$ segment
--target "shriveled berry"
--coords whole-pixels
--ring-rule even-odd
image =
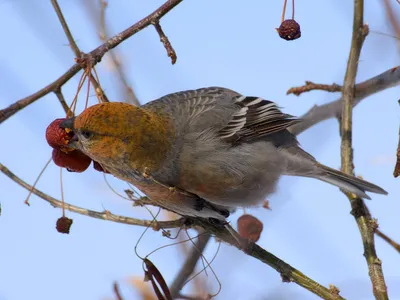
[[[237,222],[238,228],[239,233],[241,237],[246,238],[254,242],[256,242],[259,240],[261,233],[263,229],[263,225],[261,221],[260,221],[252,215],[244,214],[239,218]]]
[[[71,172],[82,172],[86,170],[89,166],[91,162],[91,158],[86,155],[78,150],[74,150],[66,153],[61,149],[53,149],[52,156],[54,163],[58,166],[65,168]]]
[[[67,129],[61,128],[59,126],[61,122],[65,120],[65,118],[60,118],[55,120],[47,127],[46,132],[46,139],[48,143],[52,148],[56,148],[67,147],[67,146],[69,142],[72,138],[74,134],[73,132]]]
[[[56,223],[56,228],[58,232],[66,234],[69,234],[71,225],[72,225],[73,221],[73,220],[67,217],[63,216],[58,219]]]
[[[270,205],[269,200],[265,200],[262,207],[266,209],[271,210],[271,209]]]
[[[110,174],[110,172],[109,172],[102,167],[97,161],[93,161],[93,165],[94,169],[100,172],[103,172],[107,174]]]
[[[282,39],[289,40],[293,40],[297,39],[301,37],[301,33],[300,26],[295,20],[291,19],[286,19],[288,20],[283,21],[280,26],[277,30],[279,35]]]

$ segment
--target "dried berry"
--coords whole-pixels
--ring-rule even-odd
[[[263,225],[261,221],[258,220],[258,219],[251,215],[245,214],[240,217],[237,222],[238,226],[238,230],[241,237],[246,238],[254,242],[256,242],[259,240],[261,233],[263,229]]]
[[[280,26],[277,30],[280,37],[286,40],[294,40],[300,38],[301,36],[300,26],[295,20],[291,19],[286,19],[288,20],[283,21]]]
[[[103,172],[107,174],[110,174],[110,172],[109,172],[102,167],[97,161],[93,161],[93,165],[94,169],[100,172]]]
[[[270,210],[271,210],[269,200],[265,200],[263,204],[263,208]]]
[[[58,219],[56,223],[56,228],[58,232],[62,233],[69,234],[71,225],[72,225],[73,221],[73,220],[68,218],[64,216]]]
[[[58,166],[65,168],[71,172],[82,172],[86,170],[89,166],[91,162],[91,158],[86,155],[78,150],[74,150],[66,153],[63,149],[53,149],[52,156],[54,163]]]
[[[60,118],[55,120],[47,127],[46,132],[46,139],[48,143],[52,148],[56,148],[67,147],[67,146],[69,142],[72,138],[74,134],[73,132],[67,129],[60,128],[59,126],[61,122],[65,120],[65,118]]]

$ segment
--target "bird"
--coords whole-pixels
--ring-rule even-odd
[[[300,123],[301,119],[282,112],[276,103],[259,97],[243,95],[233,90],[220,87],[209,87],[172,93],[141,106],[136,106],[123,102],[104,102],[89,107],[77,116],[67,119],[61,123],[59,127],[71,130],[74,135],[68,146],[83,152],[116,177],[132,184],[149,197],[154,204],[183,216],[204,218],[223,222],[235,209],[256,206],[264,202],[269,195],[275,192],[278,181],[284,175],[314,178],[336,186],[359,197],[369,199],[368,192],[387,195],[385,190],[376,185],[321,164],[310,154],[301,148],[296,136],[289,131],[290,126]]]

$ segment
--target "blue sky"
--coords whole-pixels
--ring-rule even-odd
[[[296,18],[302,27],[302,38],[292,43],[278,38],[274,28],[279,26],[282,1],[202,1],[184,1],[160,22],[179,56],[176,65],[172,66],[156,33],[152,28],[147,28],[118,47],[129,80],[142,104],[171,92],[208,86],[223,86],[248,95],[260,96],[278,103],[288,114],[301,115],[315,104],[323,104],[337,99],[339,95],[320,92],[307,93],[300,97],[286,96],[286,90],[307,80],[324,83],[342,83],[350,44],[352,20],[352,1],[297,1]],[[41,299],[102,299],[112,296],[112,281],[120,281],[126,299],[141,299],[127,283],[129,276],[143,276],[141,261],[134,255],[134,247],[144,228],[103,221],[68,213],[74,220],[70,235],[62,235],[55,231],[55,223],[61,212],[33,195],[30,208],[23,203],[28,193],[0,173],[0,201],[3,209],[0,218],[0,300]],[[259,244],[325,286],[335,283],[347,299],[373,299],[360,237],[346,197],[336,188],[311,179],[287,177],[281,180],[278,191],[270,197],[272,211],[256,208],[248,211],[263,221],[264,229]],[[73,55],[49,1],[0,0],[0,21],[3,45],[0,49],[0,108],[4,107],[38,90],[61,75],[73,62]],[[399,242],[399,182],[392,177],[399,126],[398,87],[367,98],[354,110],[354,149],[356,172],[366,179],[383,187],[389,192],[389,196],[375,196],[367,203],[383,231]],[[33,182],[52,153],[44,138],[45,128],[54,119],[64,115],[55,95],[50,94],[0,125],[0,161],[29,183]],[[219,299],[277,299],[281,296],[291,299],[318,299],[295,284],[282,283],[277,272],[228,245],[223,244],[213,266],[223,286]],[[113,213],[149,219],[148,213],[113,194],[105,184],[102,175],[90,169],[83,174],[63,173],[66,202],[101,211],[106,208]],[[374,32],[391,33],[380,1],[366,1],[365,19],[373,32],[367,38],[361,56],[357,81],[369,78],[399,64],[397,40]],[[337,120],[329,120],[314,127],[298,137],[302,146],[321,162],[335,168],[340,166],[340,142]],[[99,45],[95,26],[80,1],[59,1],[74,36],[83,51],[90,51]],[[110,1],[107,16],[110,32],[114,34],[126,28],[158,7],[163,1],[121,1]],[[375,245],[382,262],[391,299],[400,299],[400,255],[378,238]],[[170,283],[181,265],[183,255],[179,247],[168,247],[150,257]],[[120,86],[106,56],[97,68],[104,89],[111,100],[121,101]],[[51,164],[37,187],[60,199],[59,169]],[[139,245],[139,252],[144,255],[169,242],[157,232],[148,231]],[[79,78],[75,77],[62,89],[69,102],[73,98]],[[214,241],[208,245],[205,255],[211,259],[218,247]],[[112,186],[121,191],[127,186],[111,177]],[[216,292],[218,284],[210,275],[206,280]],[[241,212],[230,218],[234,223]]]

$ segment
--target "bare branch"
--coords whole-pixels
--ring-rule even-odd
[[[317,84],[310,81],[306,81],[304,86],[297,87],[293,87],[288,90],[286,94],[288,95],[291,94],[298,96],[305,92],[308,92],[314,90],[323,90],[329,92],[341,92],[343,88],[339,85],[335,84],[335,83],[330,85],[324,84]]]
[[[114,52],[116,48],[108,53],[115,68],[117,74],[118,74],[119,78],[125,89],[127,100],[131,101],[135,106],[140,106],[140,103],[132,88],[128,83],[125,72],[123,70],[120,62],[117,56]],[[101,41],[106,41],[109,37],[107,30],[105,17],[106,9],[108,5],[107,1],[103,0],[100,0],[100,14],[99,18],[100,20],[99,25],[100,23],[99,37]],[[89,5],[85,7],[90,8]],[[93,3],[92,1],[87,3]]]
[[[354,175],[352,140],[352,114],[355,89],[355,82],[362,45],[368,33],[368,26],[363,24],[364,5],[363,0],[354,0],[354,11],[353,30],[351,46],[343,88],[343,107],[341,121],[341,134],[342,138],[341,149],[341,164],[343,172]],[[352,213],[356,221],[363,241],[364,251],[364,255],[368,264],[369,274],[372,284],[374,294],[376,299],[384,300],[388,299],[387,289],[383,274],[381,262],[377,256],[374,241],[374,233],[376,228],[373,228],[373,222],[370,214],[362,199],[351,193],[346,192],[352,207]]]
[[[360,83],[355,86],[355,93],[352,105],[354,107],[364,99],[371,95],[400,84],[400,66],[397,66],[386,71],[374,77]],[[301,115],[302,122],[290,127],[290,131],[294,134],[297,135],[322,121],[342,115],[341,114],[343,102],[343,96],[336,101],[319,106],[315,106],[302,116]]]
[[[66,114],[66,115],[70,115],[70,113],[72,117],[73,116],[73,112],[70,109],[68,105],[65,100],[64,95],[62,93],[61,88],[56,90],[54,92],[63,108]]]
[[[185,262],[176,276],[170,287],[170,292],[173,298],[178,297],[180,292],[188,278],[192,274],[195,269],[196,265],[208,243],[211,237],[209,234],[203,234],[198,237],[196,244],[192,246],[190,253],[188,254]]]
[[[113,290],[117,300],[124,300],[120,292],[120,290],[117,282],[114,282],[113,286]]]
[[[51,0],[51,2],[57,15],[65,33],[69,42],[69,44],[71,48],[75,54],[76,57],[80,57],[81,53],[81,52],[76,43],[70,31],[62,12],[57,0]]]
[[[151,227],[155,230],[181,227],[190,220],[192,226],[202,228],[210,234],[214,234],[218,238],[240,249],[247,241],[243,241],[243,243],[238,242],[237,237],[238,233],[235,239],[231,233],[234,229],[227,230],[224,226],[215,225],[202,218],[183,218],[172,221],[149,221],[115,215],[107,211],[101,212],[94,211],[65,203],[65,209],[69,211],[94,218],[131,225],[135,225],[147,227]],[[343,300],[343,298],[333,293],[329,289],[324,287],[272,254],[255,244],[251,244],[251,246],[246,254],[254,257],[265,263],[278,271],[285,280],[295,282],[301,286],[325,299],[338,300]],[[28,190],[32,190],[33,193],[49,203],[54,207],[61,208],[62,202],[50,196],[31,186],[18,177],[6,167],[0,163],[0,171],[21,186]]]
[[[94,218],[99,219],[120,223],[131,225],[134,225],[146,227],[151,227],[155,230],[159,230],[161,228],[167,229],[170,228],[179,228],[185,223],[183,218],[177,220],[169,221],[154,221],[142,220],[113,214],[108,211],[101,212],[90,210],[80,207],[65,203],[65,209],[69,211]],[[0,163],[0,171],[22,187],[30,191],[34,194],[51,204],[53,207],[60,208],[63,206],[62,202],[50,196],[35,188],[28,184],[13,173],[6,167]]]
[[[256,244],[243,239],[238,241],[237,237],[241,238],[238,233],[235,237],[232,234],[233,228],[227,229],[226,226],[220,226],[212,224],[206,220],[199,218],[193,219],[193,225],[203,228],[207,232],[214,235],[219,239],[241,250],[241,245],[248,243],[249,245],[244,253],[257,259],[271,267],[281,274],[282,279],[286,282],[294,282],[322,298],[330,300],[342,300],[345,299],[338,295],[336,291],[334,292],[316,282],[274,255]]]
[[[171,63],[174,64],[176,63],[177,57],[176,53],[171,44],[168,38],[165,34],[158,20],[157,20],[153,22],[153,24],[160,38],[160,40],[164,46],[167,52],[168,57],[172,58],[171,59]]]
[[[76,57],[76,58],[80,59],[81,58],[83,54],[77,45],[74,39],[66,21],[57,0],[51,0],[53,6],[56,12],[63,29],[66,36],[69,42],[69,44]],[[103,102],[109,102],[108,98],[107,97],[101,87],[99,83],[92,75],[90,71],[89,77],[92,84],[96,92],[97,95],[98,93],[100,100],[101,98]]]
[[[393,174],[393,175],[396,179],[400,174],[400,128],[399,126],[399,131],[398,144],[396,154],[396,162]],[[400,100],[399,103],[400,105]]]
[[[353,161],[352,138],[352,116],[353,102],[355,90],[355,80],[357,72],[359,58],[362,46],[369,29],[367,25],[363,25],[363,0],[354,0],[354,13],[353,34],[350,52],[343,88],[343,104],[341,120],[342,122],[341,132],[342,136],[341,155],[342,161],[342,171],[349,174],[353,174]]]
[[[0,110],[0,124],[6,120],[17,112],[23,109],[37,100],[45,96],[49,93],[59,89],[64,84],[69,80],[82,69],[79,64],[75,64],[65,73],[59,78],[42,89],[31,95],[19,100],[12,104],[8,107],[4,109]]]
[[[378,229],[376,229],[375,233],[394,248],[396,250],[400,253],[400,244],[391,239],[391,238]]]
[[[393,12],[393,9],[389,1],[390,0],[384,0],[384,3],[387,15],[391,25],[395,33],[397,38],[400,38],[400,24],[399,24],[395,15]],[[398,2],[400,1],[398,0],[397,0]]]
[[[130,37],[148,26],[156,20],[159,20],[181,2],[183,0],[168,0],[161,6],[152,13],[125,30],[111,38],[101,45],[89,53],[88,53],[93,59],[94,64],[97,64],[108,51],[114,48]],[[8,107],[0,111],[0,124],[20,110],[33,103],[37,100],[51,92],[52,92],[58,89],[76,74],[84,67],[81,64],[77,63],[59,78],[50,84],[33,94],[17,101]]]

